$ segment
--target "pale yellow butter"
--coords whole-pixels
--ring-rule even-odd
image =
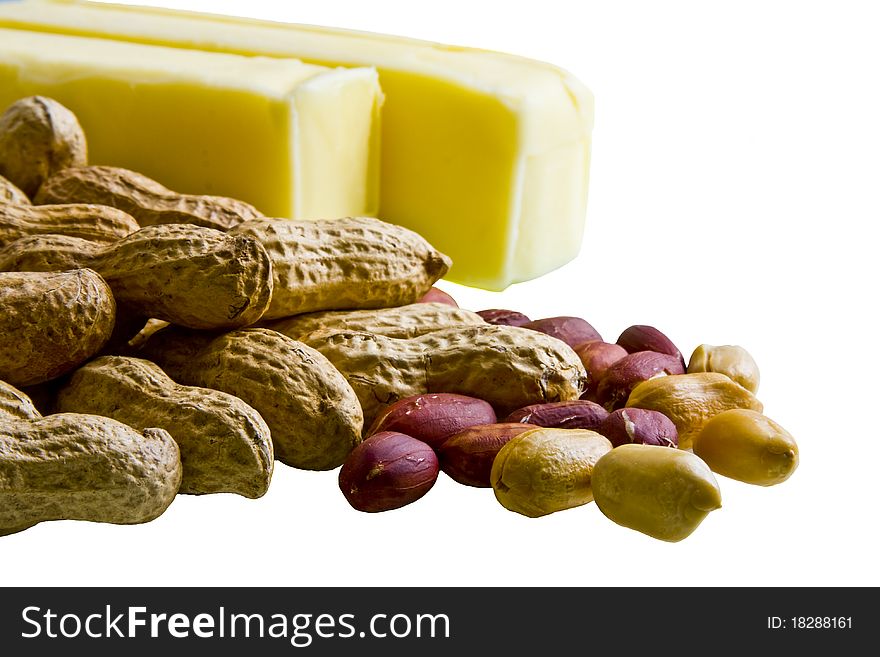
[[[375,69],[330,69],[289,59],[249,57],[20,30],[0,29],[0,111],[20,97],[41,93],[56,99],[76,113],[87,135],[91,163],[116,165],[140,171],[176,191],[227,195],[247,200],[269,216],[316,218],[377,212],[379,112],[381,94]]]
[[[580,249],[586,207],[593,112],[592,94],[574,78],[556,67],[513,56],[366,33],[116,5],[56,2],[49,8],[36,2],[0,3],[0,24],[213,51],[294,58],[323,65],[376,66],[386,98],[382,120],[380,217],[415,229],[454,259],[450,279],[495,290],[535,277],[570,261]]]

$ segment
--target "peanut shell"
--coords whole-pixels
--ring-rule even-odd
[[[313,332],[326,329],[364,331],[395,338],[412,338],[440,329],[485,325],[485,322],[476,313],[441,303],[424,303],[420,302],[392,308],[327,311],[313,312],[276,320],[262,321],[260,326],[277,331],[294,339],[298,339]]]
[[[236,396],[254,408],[265,420],[271,431],[276,459],[292,466],[312,470],[328,470],[339,466],[354,447],[361,442],[363,415],[355,393],[345,379],[324,356],[309,346],[267,329],[244,329],[218,335],[172,327],[157,332],[147,340],[140,355],[159,365],[171,378],[181,384],[215,389]]]
[[[10,243],[25,236],[54,234],[80,238],[94,242],[113,243],[140,229],[137,223],[128,213],[107,206],[82,204],[49,206],[15,205],[0,203],[0,249]]]
[[[102,245],[76,238],[58,235],[34,235],[17,240],[0,251],[0,271],[51,271],[89,267],[101,274],[110,286],[117,301],[145,317],[160,319],[191,328],[206,329],[234,328],[252,324],[258,320],[269,305],[272,294],[272,267],[267,253],[254,238],[229,235],[215,230],[189,225],[158,225],[141,229],[115,243]]]
[[[8,107],[0,117],[0,173],[32,198],[50,176],[68,167],[81,167],[87,165],[87,148],[85,134],[75,115],[68,109],[53,99],[40,96],[31,96],[17,101]]]
[[[405,397],[428,393],[450,392],[480,398],[490,403],[499,415],[505,415],[518,408],[534,403],[577,399],[586,381],[586,374],[578,357],[565,343],[541,333],[511,326],[484,325],[472,327],[438,330],[407,341],[358,331],[318,331],[302,338],[325,355],[348,380],[361,402],[366,425],[370,426],[385,406]]]
[[[10,181],[0,174],[0,203],[6,203],[18,205],[31,205],[31,202],[27,195]]]
[[[165,430],[153,428],[138,431],[107,417],[69,413],[41,417],[31,406],[22,413],[8,412],[10,398],[20,399],[26,408],[30,402],[25,395],[4,384],[0,386],[0,536],[24,530],[42,521],[67,519],[124,524],[136,524],[154,519],[170,505],[178,490],[182,472],[177,444]]]
[[[62,272],[0,272],[0,378],[15,386],[40,384],[65,374],[99,351],[109,338],[114,326],[116,306],[110,288],[98,274],[88,268]]]
[[[122,168],[106,166],[80,166],[61,171],[50,177],[42,186],[34,199],[39,205],[82,203],[107,205],[122,210],[133,216],[141,227],[168,224],[188,224],[221,230],[226,230],[237,224],[264,216],[257,209],[241,200],[220,196],[181,194],[168,189],[157,182],[139,173]]]
[[[269,253],[274,267],[275,287],[273,300],[264,318],[272,319],[316,311],[393,307],[416,302],[447,272],[451,264],[450,259],[435,249],[421,236],[408,229],[372,218],[352,217],[334,220],[296,221],[261,219],[240,224],[230,231],[233,235],[247,235],[257,239]]]
[[[269,427],[254,409],[236,397],[219,391],[176,384],[156,365],[146,360],[116,356],[107,356],[93,360],[74,372],[69,381],[58,393],[56,407],[59,412],[88,413],[112,418],[139,430],[149,427],[158,427],[167,430],[178,444],[183,471],[179,492],[193,494],[229,492],[256,499],[267,492],[273,470],[274,456]]]

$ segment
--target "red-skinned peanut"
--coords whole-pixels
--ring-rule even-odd
[[[350,453],[339,473],[339,484],[341,491],[353,508],[365,512],[380,512],[396,509],[414,502],[427,493],[436,481],[439,471],[439,462],[433,449],[425,443],[402,433],[387,431],[370,436]]]

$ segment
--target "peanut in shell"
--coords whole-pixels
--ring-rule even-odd
[[[189,494],[234,493],[250,498],[259,498],[267,491],[273,471],[274,456],[269,427],[257,411],[236,397],[216,390],[178,385],[156,365],[146,360],[120,356],[103,356],[77,369],[57,395],[56,408],[59,412],[88,413],[112,418],[139,430],[149,427],[166,429],[178,443],[183,471],[180,492]]]
[[[110,287],[97,273],[88,268],[59,272],[0,272],[0,378],[15,386],[35,385],[62,376],[98,352],[108,340],[114,327],[116,306]]]
[[[321,331],[304,336],[303,341],[315,347],[344,375],[355,391],[363,409],[366,426],[370,426],[384,407],[406,397],[427,393],[454,393],[480,398],[490,403],[501,417],[521,407],[536,403],[577,399],[586,383],[586,372],[574,351],[563,342],[539,332],[521,328],[486,324],[482,326],[439,330],[408,340],[397,339],[358,331]]]
[[[40,205],[81,203],[102,204],[122,210],[134,217],[141,227],[168,224],[188,224],[220,230],[226,230],[237,224],[264,216],[255,207],[241,200],[220,196],[181,194],[168,189],[157,182],[139,173],[118,167],[104,166],[79,166],[60,171],[52,176],[43,184],[34,200]]]
[[[98,272],[109,284],[117,301],[142,317],[155,318],[196,329],[229,329],[253,324],[262,317],[272,298],[272,265],[264,248],[253,238],[229,235],[212,229],[189,225],[158,225],[141,229],[114,243],[101,244],[62,235],[34,235],[16,240],[0,251],[0,271],[52,271],[88,267]]]
[[[417,302],[450,268],[451,260],[433,247],[420,235],[403,227],[367,217],[350,217],[330,220],[300,221],[265,219],[249,221],[233,228],[230,234],[254,237],[265,247],[272,259],[275,282],[274,297],[265,316],[267,320],[323,310],[363,309],[393,307]]]
[[[243,329],[222,334],[216,334],[171,327],[158,331],[147,340],[139,355],[159,365],[172,379],[181,384],[219,390],[238,397],[257,411],[270,427],[276,458],[287,465],[310,470],[328,470],[339,466],[354,447],[360,443],[363,429],[363,415],[355,393],[345,379],[322,354],[306,345],[268,329]]]

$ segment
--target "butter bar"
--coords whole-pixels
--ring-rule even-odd
[[[76,113],[87,135],[90,163],[115,165],[139,171],[180,192],[230,195],[250,202],[268,216],[315,218],[376,213],[378,206],[378,114],[381,97],[376,71],[368,68],[334,70],[289,59],[249,57],[20,30],[0,29],[0,111],[21,97],[38,94],[55,98]]]
[[[557,268],[577,255],[582,238],[587,195],[593,113],[592,94],[574,78],[554,66],[508,55],[359,32],[144,8],[77,2],[52,2],[50,8],[38,2],[0,4],[0,24],[211,51],[293,58],[329,66],[376,66],[387,101],[383,107],[379,213],[382,218],[414,229],[454,259],[450,280],[497,290]]]

